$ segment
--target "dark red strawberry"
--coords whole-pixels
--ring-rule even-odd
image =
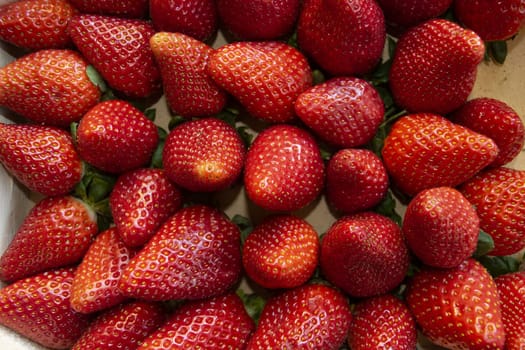
[[[176,114],[187,118],[209,116],[219,113],[223,108],[227,100],[226,93],[216,85],[206,72],[206,67],[210,56],[214,49],[202,42],[181,33],[158,32],[150,39],[150,46],[160,69],[165,97],[170,108]]]
[[[294,211],[306,206],[317,198],[323,188],[324,180],[324,165],[319,148],[314,139],[307,131],[291,125],[274,125],[262,131],[255,139],[248,151],[245,164],[244,179],[245,190],[249,199],[262,208],[273,211]]]
[[[208,73],[216,83],[237,98],[252,116],[270,122],[287,122],[295,118],[294,103],[300,94],[312,85],[312,76],[309,64],[301,52],[291,46],[281,42],[270,41],[268,42],[236,42],[221,47],[211,54],[207,68]]]
[[[495,280],[501,303],[501,310],[506,337],[505,346],[505,350],[521,350],[525,345],[525,317],[523,311],[525,308],[525,271],[510,273],[496,277]]]
[[[150,49],[149,42],[155,31],[152,25],[146,21],[134,19],[125,19],[108,16],[83,14],[75,17],[69,22],[68,31],[74,43],[82,54],[97,70],[112,88],[131,98],[140,98],[150,96],[160,88],[160,73]]]
[[[441,114],[445,114],[450,112],[464,104],[472,90],[476,79],[477,67],[483,59],[485,51],[485,45],[479,36],[472,31],[461,27],[457,24],[443,19],[434,19],[425,22],[407,31],[398,41],[394,55],[389,79],[391,91],[397,104],[410,112],[429,112]]]
[[[90,13],[95,14],[110,15],[118,17],[141,18],[146,16],[148,11],[148,0],[69,0],[73,5],[83,13]]]
[[[299,19],[297,31],[297,40],[301,49],[325,70],[332,75],[360,75],[371,71],[381,59],[386,36],[386,31],[383,12],[375,0],[306,0],[303,5]]]

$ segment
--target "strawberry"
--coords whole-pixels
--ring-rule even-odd
[[[294,103],[299,95],[312,85],[312,76],[310,66],[302,53],[293,47],[281,42],[270,41],[268,42],[239,42],[228,44],[217,49],[210,56],[207,68],[208,73],[216,83],[237,98],[252,116],[270,122],[286,122],[295,118]]]
[[[407,195],[413,196],[423,189],[442,186],[455,187],[466,181],[488,165],[496,158],[499,150],[495,142],[489,138],[453,123],[441,116],[434,114],[419,113],[404,116],[397,120],[385,140],[382,155],[387,170],[396,186]]]
[[[302,93],[295,102],[295,110],[299,118],[311,129],[325,141],[338,147],[343,148],[362,146],[371,140],[377,131],[383,119],[385,111],[383,102],[378,92],[367,81],[352,77],[338,77],[315,86]]]
[[[510,350],[521,350],[525,345],[525,319],[523,311],[525,308],[525,271],[521,271],[497,276],[495,280],[501,303],[501,310],[506,337],[505,349]]]
[[[441,269],[425,267],[414,275],[409,284],[406,296],[406,300],[409,307],[424,335],[431,341],[438,345],[451,349],[503,349],[505,338],[498,294],[494,280],[483,266],[473,259],[467,259],[457,267],[450,269]]]
[[[363,149],[343,149],[336,152],[330,159],[327,165],[325,194],[328,202],[335,210],[345,214],[348,214],[369,209],[379,204],[385,197],[387,193],[389,181],[387,172],[380,158],[370,151]]]
[[[167,177],[163,169],[141,168],[121,175],[118,179],[110,194],[110,207],[117,231],[123,242],[130,247],[136,247],[144,245],[154,234],[161,224],[177,211],[182,206],[182,192]]]
[[[514,109],[502,101],[491,98],[476,98],[467,102],[453,113],[449,118],[454,122],[464,126],[474,131],[489,137],[498,145],[499,153],[494,161],[489,166],[494,167],[498,167],[506,164],[513,160],[520,152],[523,148],[525,141],[525,128],[521,119]]]
[[[77,121],[93,106],[99,101],[100,91],[89,79],[86,73],[88,63],[77,53],[70,50],[60,50],[48,49],[28,54],[0,68],[0,105],[8,108],[13,111],[34,122],[63,127],[67,127],[72,121]]]
[[[363,212],[338,218],[328,230],[321,241],[320,266],[326,279],[352,296],[359,297],[369,297],[385,293],[397,287],[405,277],[409,264],[409,254],[400,229],[395,222],[384,216],[371,212]]]
[[[26,187],[33,191],[49,196],[57,196],[69,193],[81,179],[83,168],[81,160],[74,146],[70,134],[63,130],[53,127],[22,124],[18,125],[0,123],[0,161],[9,172]]]
[[[240,298],[234,292],[223,295],[201,300],[187,302],[177,309],[163,326],[147,338],[137,350],[162,349],[202,349],[206,348],[213,349],[244,349],[248,338],[255,328],[254,323],[246,311]]]
[[[227,219],[222,212],[207,206],[195,205],[180,210],[168,219],[146,245],[131,261],[124,271],[118,286],[126,296],[150,300],[161,300],[200,299],[221,294],[230,289],[240,278],[242,265],[240,251],[240,232],[237,226]]]
[[[0,278],[5,281],[14,281],[47,270],[73,264],[79,262],[85,254],[98,230],[95,214],[81,201],[70,196],[56,196],[43,198],[31,209],[16,232],[6,251],[2,255],[0,259]]]
[[[75,272],[74,268],[65,268],[46,272],[20,280],[0,290],[0,324],[47,348],[54,349],[69,349],[81,335],[88,325],[90,320],[88,316],[77,313],[71,309],[69,301],[72,280]]]
[[[489,255],[502,256],[517,253],[525,247],[525,224],[523,217],[525,210],[525,193],[523,189],[525,185],[525,171],[500,167],[480,173],[462,185],[460,190],[470,203],[475,207],[480,220],[480,228],[491,236],[495,246]]]
[[[313,274],[318,262],[320,245],[318,235],[314,228],[304,219],[291,215],[279,215],[266,218],[263,222],[256,226],[248,236],[244,244],[242,252],[243,264],[247,276],[265,288],[292,288],[304,284]]]
[[[164,310],[158,305],[153,303],[141,301],[134,301],[121,304],[99,315],[82,334],[78,341],[73,345],[72,350],[105,349],[134,350],[152,333],[162,326],[166,318]]]
[[[82,54],[97,70],[112,88],[131,98],[141,98],[150,96],[160,89],[160,73],[149,46],[149,41],[156,31],[149,22],[135,19],[126,19],[100,15],[83,15],[75,16],[69,23],[68,30],[74,43]]]
[[[206,66],[210,56],[214,49],[202,42],[181,33],[158,32],[150,40],[150,46],[160,70],[166,99],[169,106],[174,113],[187,118],[209,116],[219,113],[225,105],[227,98],[225,92],[217,86],[213,80],[206,74]]]
[[[319,148],[314,139],[308,132],[295,126],[281,124],[269,127],[258,134],[248,151],[245,164],[244,179],[245,190],[249,199],[264,209],[274,211],[294,211],[306,206],[317,198],[323,188],[324,178],[324,165]]]
[[[87,13],[107,15],[112,15],[118,17],[140,18],[145,17],[148,11],[148,0],[69,0],[73,5],[83,13]]]
[[[81,120],[78,126],[76,137],[78,151],[82,159],[99,169],[111,173],[123,173],[147,165],[150,161],[159,139],[156,125],[145,116],[142,112],[126,101],[120,100],[109,100],[98,104],[87,112]]]
[[[479,36],[472,31],[461,27],[457,24],[443,19],[434,19],[425,22],[407,31],[399,40],[396,47],[389,76],[390,88],[395,101],[401,107],[413,113],[418,112],[429,112],[441,114],[447,114],[465,103],[474,86],[478,65],[483,59],[485,51],[485,45]]]
[[[348,301],[342,293],[335,289],[321,284],[307,284],[283,292],[270,299],[264,307],[257,328],[248,343],[247,350],[264,349],[294,349],[299,348],[324,350],[325,349],[338,349],[343,343],[347,335],[352,317]]]
[[[299,18],[297,30],[297,41],[300,48],[327,72],[334,76],[342,75],[349,76],[359,75],[369,72],[380,62],[386,37],[386,31],[383,12],[375,0],[306,0],[303,5]]]
[[[66,0],[21,0],[16,2],[5,4],[0,7],[0,39],[22,48],[33,50],[66,48],[71,44],[71,40],[67,32],[67,25],[70,19],[79,12]]]
[[[232,126],[217,118],[207,118],[198,120],[189,121],[179,125],[168,134],[163,153],[163,164],[168,178],[183,188],[196,192],[208,192],[222,190],[232,185],[240,176],[243,168],[246,150],[243,141]]]
[[[218,14],[224,28],[236,38],[244,40],[273,40],[281,38],[292,33],[299,14],[301,3],[299,0],[286,0],[275,2],[270,2],[263,0],[248,1],[238,0],[218,0],[217,3]]]
[[[386,294],[363,300],[357,303],[353,311],[353,316],[348,337],[348,345],[353,350],[383,349],[412,350],[416,348],[417,332],[415,321],[410,311],[404,302],[392,295]]]

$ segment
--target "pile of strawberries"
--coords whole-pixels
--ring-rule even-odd
[[[22,187],[41,195],[0,258],[0,324],[49,349],[77,349],[416,349],[418,331],[432,343],[451,349],[525,349],[525,272],[519,272],[525,246],[525,171],[506,167],[524,149],[525,131],[521,117],[505,103],[489,96],[469,100],[483,57],[503,62],[506,42],[516,35],[525,21],[524,0],[281,0],[21,0],[0,6],[0,39],[18,57],[0,69],[0,103],[11,122],[0,124],[0,162]],[[247,197],[248,212],[265,219],[254,223],[251,217],[228,217],[221,206],[209,199],[219,192]],[[330,228],[319,233],[305,217],[323,195],[331,208]],[[155,103],[165,103],[172,115],[168,130],[155,123]],[[228,41],[220,47],[210,46],[220,29]],[[403,218],[396,213],[395,199],[407,205]]]

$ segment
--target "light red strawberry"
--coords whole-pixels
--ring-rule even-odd
[[[36,123],[65,127],[69,126],[71,122],[77,121],[92,107],[100,100],[100,91],[90,80],[86,74],[87,62],[76,52],[69,50],[48,49],[27,54],[0,68],[0,105],[5,107]]]
[[[267,41],[265,42],[238,42],[225,45],[217,49],[210,56],[207,68],[208,73],[216,83],[238,99],[252,116],[270,122],[286,122],[295,118],[294,103],[298,96],[312,85],[311,70],[307,60],[302,53],[293,47],[284,43],[275,41]]]
[[[525,271],[510,273],[498,276],[495,280],[501,303],[501,310],[506,337],[505,349],[510,350],[521,350],[525,345],[525,317],[523,311],[525,308]]]
[[[148,10],[148,0],[69,0],[73,5],[83,13],[93,14],[110,15],[118,17],[133,18],[139,18],[146,17]]]
[[[67,194],[80,182],[83,170],[82,162],[75,148],[70,134],[64,130],[53,127],[24,124],[6,124],[0,123],[0,161],[9,172],[13,176],[29,189],[47,196],[55,196]]]
[[[150,46],[160,69],[165,97],[168,104],[173,113],[187,118],[211,116],[220,112],[225,105],[227,98],[226,93],[206,74],[206,68],[210,56],[215,50],[204,43],[182,33],[158,32],[150,38]]]

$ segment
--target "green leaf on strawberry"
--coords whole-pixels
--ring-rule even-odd
[[[401,226],[402,222],[402,217],[397,213],[396,208],[396,202],[393,195],[392,195],[391,191],[388,191],[383,201],[376,207],[374,211],[380,214],[388,217],[394,221]]]
[[[494,249],[494,241],[490,235],[482,230],[480,230],[478,240],[477,247],[473,255],[475,257],[481,257],[487,255],[490,251]]]
[[[515,272],[519,270],[520,264],[520,260],[512,256],[483,256],[477,259],[489,272],[493,277],[495,277],[509,273]]]
[[[259,294],[255,293],[248,293],[242,289],[238,288],[236,293],[241,299],[249,316],[254,320],[255,324],[258,324],[262,311],[267,301]]]
[[[86,68],[86,73],[88,77],[93,84],[97,86],[102,93],[106,93],[109,89],[105,81],[98,71],[96,70],[94,66],[90,65],[89,64]]]
[[[508,53],[507,41],[501,40],[499,41],[492,41],[486,42],[486,54],[485,59],[490,60],[492,59],[495,63],[500,64],[504,64]]]
[[[253,230],[253,224],[250,219],[244,216],[237,214],[232,217],[232,222],[238,226],[241,232],[241,241],[243,245],[247,237]]]

